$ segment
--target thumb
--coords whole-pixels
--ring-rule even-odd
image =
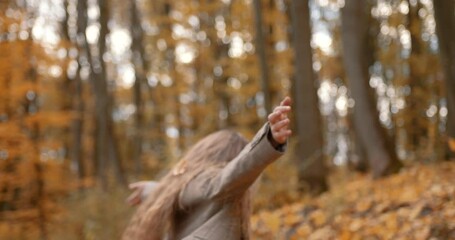
[[[287,96],[288,97],[286,97],[281,101],[280,106],[290,106],[292,102],[291,98]]]

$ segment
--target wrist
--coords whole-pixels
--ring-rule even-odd
[[[275,140],[272,133],[271,129],[269,127],[269,130],[267,136],[268,140],[273,147],[274,148],[277,150],[283,149],[282,148],[285,143],[280,143]]]

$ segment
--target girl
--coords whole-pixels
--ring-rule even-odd
[[[230,240],[249,239],[249,225],[251,192],[250,187],[266,167],[282,155],[285,149],[286,142],[291,133],[289,127],[290,121],[287,115],[291,110],[291,99],[287,96],[281,103],[268,117],[268,121],[259,131],[249,144],[242,136],[234,132],[225,130],[216,132],[204,138],[191,147],[179,162],[154,188],[141,204],[132,218],[123,235],[123,240],[173,240],[178,239],[189,240],[193,239],[206,240]],[[136,190],[130,199],[130,203],[137,203],[146,185],[142,182],[133,186]]]

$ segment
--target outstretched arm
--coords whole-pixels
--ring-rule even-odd
[[[205,200],[216,199],[220,200],[229,198],[236,195],[243,194],[254,182],[266,167],[278,158],[283,154],[285,144],[292,132],[289,128],[290,122],[288,114],[291,110],[291,102],[290,98],[285,98],[281,103],[268,117],[269,122],[265,124],[252,140],[242,151],[237,157],[230,162],[213,177],[203,173],[188,183],[188,185],[180,192],[180,205],[186,207]]]

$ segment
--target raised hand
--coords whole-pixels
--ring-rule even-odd
[[[280,104],[279,106],[275,107],[272,113],[268,115],[268,120],[270,124],[271,133],[274,141],[279,144],[284,144],[292,133],[292,132],[289,128],[290,123],[290,119],[288,118],[288,114],[291,110],[291,99],[287,96]]]
[[[129,184],[129,189],[133,191],[130,195],[126,200],[127,203],[132,206],[139,205],[142,201],[143,194],[147,187],[150,183],[149,181],[140,181],[138,182],[137,182]]]

